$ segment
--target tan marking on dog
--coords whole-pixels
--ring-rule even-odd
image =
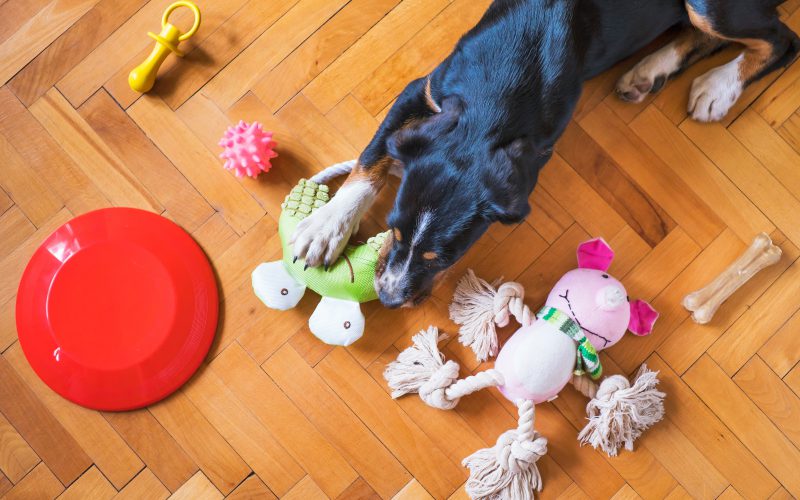
[[[426,80],[424,94],[426,103],[430,109],[437,113],[441,112],[441,108],[435,101],[432,96],[431,85],[431,78],[429,75]]]
[[[399,229],[397,228],[393,228],[393,235],[396,241],[401,242],[402,240],[402,235]]]
[[[423,254],[423,258],[426,260],[433,260],[437,258],[438,256],[436,252],[428,251]]]
[[[395,160],[387,156],[384,156],[374,164],[367,166],[363,165],[359,162],[353,169],[342,186],[352,183],[359,182],[367,182],[374,188],[376,193],[386,182],[389,171]]]
[[[382,275],[385,270],[386,266],[386,262],[389,254],[392,248],[394,241],[392,238],[386,238],[378,253],[378,259],[376,265],[376,284],[378,279]]]
[[[773,56],[774,48],[772,44],[763,39],[726,37],[715,30],[711,24],[710,20],[696,12],[692,6],[687,3],[686,6],[691,23],[700,30],[710,35],[723,40],[739,43],[745,46],[744,56],[739,66],[739,76],[740,82],[745,83],[756,76],[759,72],[765,68]]]

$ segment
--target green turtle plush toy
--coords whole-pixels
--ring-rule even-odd
[[[327,344],[347,346],[351,344],[363,335],[365,320],[359,304],[378,298],[373,283],[380,250],[389,231],[370,238],[365,244],[347,247],[339,258],[327,271],[319,267],[307,268],[302,260],[293,261],[290,240],[297,224],[329,201],[329,187],[323,182],[332,176],[350,170],[354,161],[335,165],[317,175],[311,180],[300,180],[285,199],[279,221],[279,234],[282,244],[283,260],[260,264],[252,273],[252,285],[257,296],[268,307],[279,310],[291,309],[299,302],[308,287],[323,297],[308,321],[312,333]]]

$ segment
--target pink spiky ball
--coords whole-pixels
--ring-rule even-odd
[[[272,149],[277,145],[272,139],[272,132],[264,131],[259,121],[248,124],[241,120],[236,126],[229,126],[219,144],[224,150],[219,157],[225,160],[224,168],[234,171],[237,177],[249,176],[255,179],[262,171],[267,172],[271,167],[270,159],[276,157],[277,153]]]

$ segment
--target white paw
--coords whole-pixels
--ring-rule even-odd
[[[347,211],[338,209],[335,197],[331,202],[317,210],[310,216],[299,222],[292,237],[293,251],[293,257],[305,259],[306,264],[311,267],[334,263],[344,249],[352,233],[356,230],[357,222]]]
[[[719,121],[724,117],[739,98],[743,90],[743,86],[739,76],[739,64],[744,56],[740,56],[726,64],[713,69],[695,79],[692,84],[689,98],[688,111],[692,118],[698,121],[704,122]]]
[[[680,70],[681,58],[671,43],[654,53],[647,56],[621,77],[617,83],[615,90],[618,96],[622,99],[629,102],[641,102],[648,93],[656,93],[662,88],[669,76]]]

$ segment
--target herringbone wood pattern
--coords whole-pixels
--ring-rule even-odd
[[[362,340],[348,349],[331,349],[312,338],[305,323],[317,299],[310,293],[296,310],[281,313],[265,309],[250,290],[249,272],[256,264],[279,257],[276,221],[280,201],[295,181],[331,163],[356,157],[404,83],[431,70],[482,13],[490,0],[208,0],[201,3],[205,21],[183,60],[169,58],[151,95],[139,96],[127,88],[126,74],[152,47],[145,31],[156,29],[167,0],[0,0],[0,389],[0,494],[13,498],[217,498],[462,498],[466,472],[458,462],[514,424],[514,409],[495,392],[469,396],[451,413],[427,408],[414,396],[392,402],[380,372],[419,329],[433,323],[454,332],[445,312],[455,281],[468,266],[487,278],[517,279],[527,287],[531,306],[541,302],[556,277],[573,266],[575,245],[590,236],[604,236],[618,252],[612,271],[626,282],[632,295],[651,301],[663,314],[652,337],[626,339],[604,356],[612,371],[633,372],[643,361],[661,372],[668,418],[645,435],[634,452],[612,459],[576,443],[584,401],[570,389],[537,412],[537,426],[550,440],[550,452],[540,463],[546,484],[542,498],[595,498],[784,498],[800,496],[800,311],[800,61],[750,87],[723,124],[702,125],[686,119],[687,92],[694,77],[734,55],[732,48],[691,68],[643,105],[624,105],[611,94],[614,81],[633,59],[588,83],[575,116],[530,200],[534,208],[528,220],[516,227],[492,227],[422,307],[394,312],[368,304],[368,331]],[[111,204],[140,207],[174,219],[200,242],[215,266],[222,292],[220,332],[205,365],[181,391],[151,408],[120,414],[92,412],[60,399],[37,379],[21,353],[14,325],[15,290],[26,260],[44,237],[70,217]],[[680,306],[681,297],[723,269],[759,231],[768,231],[785,252],[782,261],[756,277],[721,309],[710,326],[696,326]],[[239,181],[221,168],[216,142],[226,126],[239,120],[260,120],[276,133],[280,154],[274,170],[257,181]],[[376,232],[392,199],[387,191],[362,227],[365,234]],[[444,350],[468,371],[479,370],[470,352],[451,341]],[[790,0],[780,7],[789,25],[800,31],[800,1]]]

